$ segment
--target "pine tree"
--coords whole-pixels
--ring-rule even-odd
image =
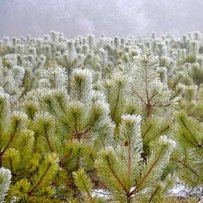
[[[162,184],[161,175],[169,160],[170,155],[175,145],[173,141],[169,140],[165,137],[162,137],[155,142],[154,145],[160,144],[160,148],[153,147],[150,155],[147,160],[142,160],[142,155],[143,151],[142,142],[140,131],[140,117],[138,116],[122,115],[122,121],[120,127],[120,142],[115,149],[111,148],[107,148],[101,151],[98,158],[95,163],[97,169],[100,177],[101,177],[106,185],[107,189],[109,189],[114,199],[120,202],[145,201],[152,201],[153,198],[156,198],[156,194],[160,199],[160,193],[164,191],[164,187],[167,187]],[[79,170],[75,175],[76,185],[87,194],[88,198],[93,202],[90,191],[92,190],[92,185],[88,177],[85,175],[84,170]],[[156,180],[160,180],[160,183],[157,184]],[[147,192],[142,193],[145,189]],[[78,177],[83,176],[83,179]]]
[[[111,38],[103,36],[97,38],[92,35],[84,36],[79,36],[73,39],[68,39],[61,33],[52,30],[50,34],[40,38],[28,37],[12,38],[6,37],[0,40],[0,161],[2,177],[2,187],[1,201],[10,202],[134,202],[170,202],[170,188],[178,181],[194,191],[202,188],[202,123],[203,119],[202,108],[202,37],[200,33],[196,32],[178,39],[169,34],[159,37],[154,35],[150,38],[121,38],[117,37]],[[97,189],[107,191],[107,198],[95,196]],[[201,193],[197,191],[189,194],[200,199]]]

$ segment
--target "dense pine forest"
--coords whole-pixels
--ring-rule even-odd
[[[139,38],[131,36],[125,38],[87,35],[68,39],[61,33],[52,30],[49,35],[45,35],[41,37],[5,37],[0,40],[0,202],[39,203],[69,202],[74,203],[80,202],[95,203],[109,202],[116,203],[140,203],[201,202],[203,194],[203,43],[203,35],[199,32],[189,33],[178,38],[168,34],[161,36],[157,36],[153,33],[151,37]],[[178,185],[184,186],[184,195],[172,192]]]

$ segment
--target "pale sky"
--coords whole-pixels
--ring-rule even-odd
[[[141,36],[149,36],[153,32],[157,33],[158,35],[167,33],[169,32],[177,36],[198,30],[203,32],[203,0],[0,0],[0,39],[4,36],[20,36],[22,35],[43,36],[43,34],[48,34],[50,30],[55,30],[64,33],[65,36],[70,37],[74,37],[79,35],[94,34],[98,36],[103,33],[107,36],[126,36],[130,35]]]

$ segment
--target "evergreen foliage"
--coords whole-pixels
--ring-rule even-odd
[[[11,177],[11,172],[9,170],[2,167],[0,170],[0,202],[4,202],[5,197],[10,185]]]
[[[203,98],[203,42],[200,32],[179,38],[175,38],[169,34],[160,38],[155,36],[148,38],[111,38],[103,36],[97,38],[92,35],[80,36],[69,40],[60,33],[51,30],[51,34],[36,38],[30,37],[6,37],[0,40],[0,202],[48,202],[90,202],[94,203],[111,202],[150,202],[158,203],[174,201],[175,197],[171,197],[170,189],[178,183],[183,184],[189,191],[187,198],[191,197],[191,202],[199,202],[203,193]]]

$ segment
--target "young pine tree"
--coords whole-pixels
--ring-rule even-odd
[[[119,140],[115,148],[109,147],[100,151],[99,156],[96,160],[95,165],[99,175],[106,185],[106,189],[110,191],[112,201],[125,202],[149,202],[154,200],[161,199],[161,194],[167,186],[167,184],[162,184],[162,181],[166,181],[167,177],[163,178],[163,171],[169,162],[171,153],[175,146],[175,142],[169,139],[165,136],[163,136],[154,141],[150,154],[145,161],[142,157],[143,149],[140,125],[141,120],[140,116],[132,115],[123,115],[120,126]],[[85,188],[84,191],[90,199],[92,198],[90,192],[92,188],[88,178],[78,178],[81,171],[76,173],[76,181],[78,186]]]

